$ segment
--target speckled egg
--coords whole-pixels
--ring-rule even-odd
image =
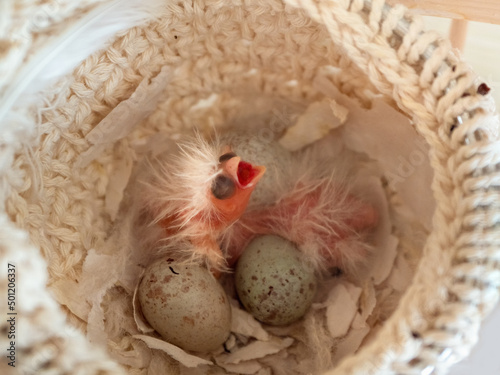
[[[201,352],[211,351],[223,344],[230,334],[231,320],[231,311],[228,299],[222,287],[207,269],[196,265],[183,265],[177,264],[171,259],[164,259],[154,263],[147,269],[139,286],[138,295],[144,317],[149,323],[165,340],[186,350]]]
[[[235,285],[240,300],[246,309],[257,319],[265,323],[273,325],[285,325],[300,319],[309,309],[316,291],[317,283],[313,268],[306,262],[303,255],[294,244],[278,236],[270,235],[256,237],[244,251],[237,264],[235,274]]]

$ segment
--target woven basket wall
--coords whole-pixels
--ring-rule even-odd
[[[389,8],[383,1],[339,0],[193,1],[165,1],[161,15],[115,35],[112,40],[51,87],[37,104],[25,107],[15,102],[0,112],[0,214],[1,306],[7,295],[7,263],[17,265],[17,368],[10,368],[4,355],[0,363],[4,374],[125,374],[125,370],[110,359],[104,349],[85,341],[85,323],[57,303],[57,292],[78,279],[87,251],[103,243],[114,221],[104,213],[104,196],[116,162],[134,149],[133,142],[154,133],[173,134],[191,126],[210,127],[201,117],[195,125],[185,115],[194,104],[214,92],[223,93],[216,117],[217,126],[232,116],[230,96],[249,91],[306,102],[320,96],[311,83],[320,70],[332,65],[342,73],[331,76],[339,91],[368,105],[375,94],[381,94],[408,116],[429,145],[434,176],[433,189],[437,205],[433,220],[433,230],[426,243],[416,276],[389,320],[385,322],[375,341],[363,347],[328,373],[337,374],[390,374],[445,373],[449,366],[467,356],[476,341],[482,318],[497,304],[500,268],[499,231],[500,144],[494,104],[475,74],[452,52],[448,42],[433,33],[423,32],[421,20],[410,17],[403,7]],[[98,7],[113,3],[105,0],[11,1],[0,4],[0,93],[4,104],[13,90],[13,78],[28,65],[30,56]],[[111,139],[96,161],[81,164],[81,156],[95,146],[86,135],[121,102],[129,98],[144,79],[152,80],[167,69],[170,73],[168,85],[160,90],[159,103],[148,117],[127,136],[118,140]],[[6,313],[2,306],[0,348],[8,348]]]

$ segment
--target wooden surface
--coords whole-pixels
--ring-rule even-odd
[[[449,38],[451,43],[453,47],[463,51],[465,46],[467,37],[468,21],[461,19],[453,19],[451,23],[449,34]]]
[[[500,24],[500,0],[386,0],[390,5],[398,4],[402,4],[414,10],[420,14],[450,18],[455,19],[462,19],[483,22]]]

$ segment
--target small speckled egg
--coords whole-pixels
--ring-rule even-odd
[[[231,322],[231,311],[228,299],[222,287],[207,269],[196,265],[185,265],[177,264],[170,259],[164,259],[154,263],[148,267],[138,288],[138,296],[144,316],[149,323],[165,340],[186,350],[201,352],[211,351],[223,344],[230,334]]]
[[[263,235],[255,238],[244,251],[237,264],[235,274],[235,285],[240,300],[246,309],[257,319],[265,323],[273,325],[284,325],[289,324],[301,318],[309,309],[316,291],[317,283],[313,268],[305,261],[303,255],[294,244],[278,236],[270,235]]]

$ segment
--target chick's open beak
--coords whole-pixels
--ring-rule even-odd
[[[222,168],[228,175],[232,177],[237,184],[240,189],[247,189],[255,186],[265,173],[266,169],[264,166],[255,166],[247,162],[241,160],[241,157],[235,156],[223,163]]]
[[[229,159],[223,160],[220,164],[221,172],[211,190],[211,199],[217,212],[218,223],[213,222],[211,227],[225,227],[241,217],[247,206],[251,195],[257,184],[264,174],[266,169],[264,166],[255,166],[247,162],[241,160],[241,158],[235,155],[229,155]]]

